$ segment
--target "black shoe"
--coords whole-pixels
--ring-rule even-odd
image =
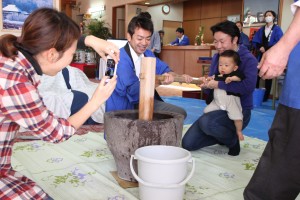
[[[229,150],[228,155],[235,156],[239,155],[240,151],[240,146],[239,139],[237,142],[233,147],[229,148]]]

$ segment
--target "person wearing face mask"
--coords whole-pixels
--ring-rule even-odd
[[[268,132],[269,140],[266,146],[252,177],[244,191],[244,200],[292,200],[299,199],[300,185],[300,175],[299,171],[300,165],[300,145],[299,147],[300,133],[299,131],[300,127],[299,121],[300,115],[300,81],[299,77],[300,69],[300,61],[299,57],[300,53],[300,1],[296,0],[291,6],[291,10],[294,15],[289,26],[280,41],[265,53],[259,65],[260,71],[260,76],[264,79],[268,79],[280,76],[286,68],[286,77],[279,100],[279,102],[273,122]]]
[[[281,29],[278,25],[274,24],[276,18],[276,14],[273,10],[269,10],[264,13],[266,25],[260,28],[256,33],[253,38],[252,43],[253,47],[256,49],[258,62],[259,60],[259,63],[261,59],[263,54],[269,49],[277,43],[283,35],[283,33]],[[272,79],[270,80],[265,80],[265,87],[266,89],[263,101],[267,101],[269,97],[271,89],[272,83]],[[258,77],[256,87],[259,88],[260,78],[261,77]]]
[[[252,16],[251,10],[248,10],[245,15],[246,16],[244,22],[245,25],[251,26],[252,24],[257,22],[257,18],[254,16]]]
[[[257,12],[257,23],[264,23],[265,21],[264,13],[262,12]]]

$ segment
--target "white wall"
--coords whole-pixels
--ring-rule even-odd
[[[177,3],[179,4],[170,4],[170,13],[167,15],[163,14],[162,11],[162,5],[148,7],[147,11],[151,14],[153,23],[154,23],[154,29],[158,31],[159,30],[163,28],[163,20],[176,21],[183,21],[183,4],[181,3]]]
[[[281,23],[281,27],[284,33],[286,31],[289,25],[293,18],[293,16],[291,12],[290,6],[293,2],[294,4],[294,0],[284,0],[283,5]]]

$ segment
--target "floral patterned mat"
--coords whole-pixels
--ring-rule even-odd
[[[121,200],[128,199],[133,200],[138,198],[138,188],[123,189],[117,183],[110,172],[116,170],[115,162],[108,148],[102,132],[90,132],[83,135],[75,135],[67,141],[59,144],[46,143],[39,140],[20,142],[14,144],[12,161],[14,169],[29,177],[38,183],[54,200],[77,199]],[[196,168],[195,173],[186,186],[184,199],[189,200],[197,200],[201,199],[214,200],[238,200],[243,199],[242,194],[254,171],[265,146],[266,142],[257,139],[246,137],[241,144],[241,152],[239,156],[233,157],[227,155],[228,150],[225,146],[216,145],[192,152],[192,155],[195,159]],[[184,132],[187,130],[188,126],[184,126]]]
[[[77,135],[81,135],[86,134],[89,132],[103,132],[104,128],[104,125],[102,124],[99,124],[95,125],[83,125],[77,130],[75,134]],[[31,131],[23,131],[25,132],[20,132],[18,133],[16,138],[15,138],[14,142],[19,142],[26,141],[35,140],[39,139],[37,135],[36,137]]]

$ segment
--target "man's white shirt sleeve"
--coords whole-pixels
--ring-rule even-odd
[[[298,6],[299,8],[300,6],[300,1],[298,1],[294,3],[291,5],[291,10],[294,15]]]

